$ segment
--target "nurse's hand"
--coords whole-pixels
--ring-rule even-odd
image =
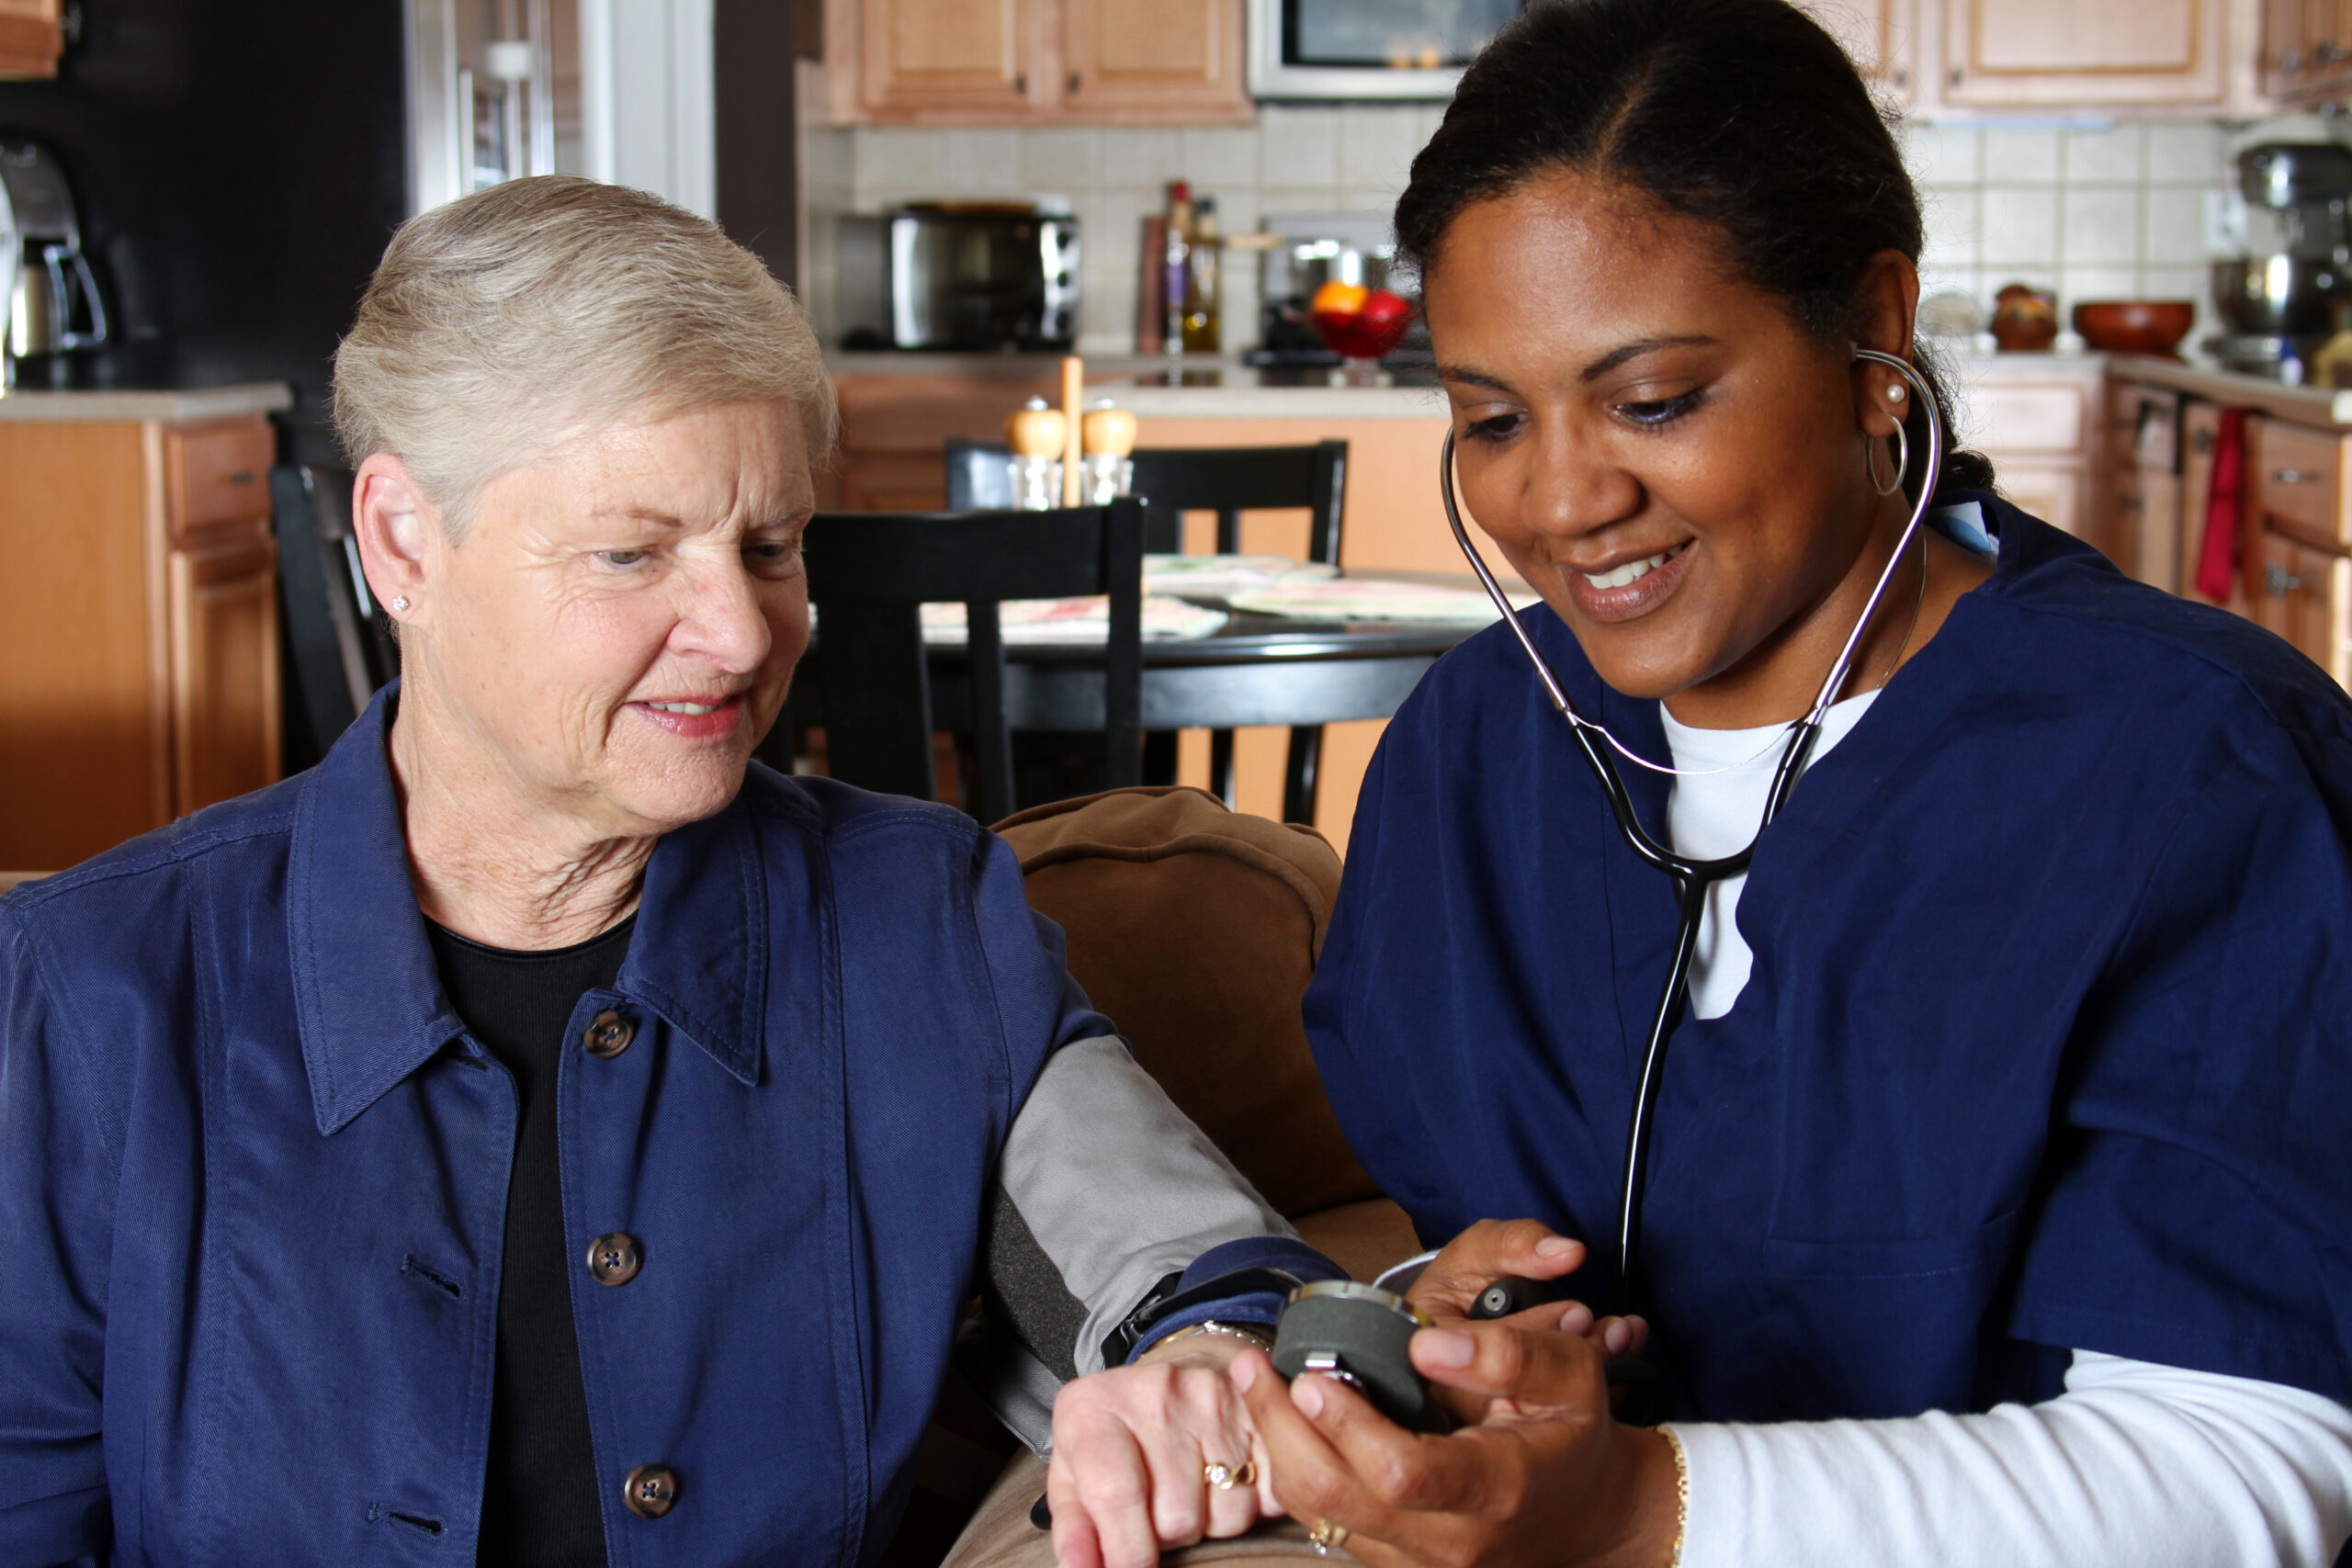
[[[1408,1432],[1386,1420],[1351,1389],[1313,1373],[1286,1384],[1262,1354],[1245,1349],[1231,1374],[1270,1455],[1274,1493],[1293,1517],[1332,1536],[1344,1529],[1347,1550],[1374,1568],[1556,1568],[1563,1563],[1659,1568],[1670,1561],[1678,1520],[1676,1465],[1665,1438],[1612,1420],[1603,1377],[1610,1336],[1579,1307],[1554,1306],[1504,1320],[1422,1330],[1412,1339],[1411,1358],[1424,1375],[1484,1407],[1484,1419],[1438,1438]],[[1587,1325],[1581,1332],[1531,1324],[1545,1313]]]
[[[1163,1550],[1241,1534],[1265,1516],[1281,1513],[1267,1479],[1268,1457],[1227,1370],[1243,1341],[1225,1336],[1193,1335],[1154,1348],[1131,1366],[1095,1373],[1063,1385],[1054,1409],[1054,1448],[1046,1493],[1053,1518],[1053,1544],[1058,1568],[1151,1568]],[[1230,1485],[1215,1486],[1205,1473],[1212,1463],[1226,1466]]]
[[[1535,1220],[1479,1221],[1460,1233],[1430,1262],[1406,1293],[1408,1301],[1442,1326],[1465,1323],[1474,1303],[1490,1283],[1507,1277],[1556,1280],[1581,1268],[1589,1253],[1583,1243],[1557,1234]],[[1596,1320],[1582,1303],[1562,1302],[1504,1320],[1532,1328],[1555,1329],[1596,1339],[1612,1359],[1639,1355],[1645,1345],[1649,1327],[1639,1316]],[[1476,1424],[1485,1417],[1489,1401],[1477,1392],[1436,1380],[1439,1399],[1457,1424]]]

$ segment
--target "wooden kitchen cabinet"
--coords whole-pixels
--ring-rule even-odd
[[[1841,44],[1883,100],[1899,107],[1910,100],[1914,86],[1914,0],[1800,0],[1802,8],[1815,17]]]
[[[1140,113],[1219,117],[1247,116],[1251,107],[1243,75],[1243,8],[1230,0],[1066,0],[1067,67],[1063,82],[1065,118],[1084,118],[1100,110],[1118,118]]]
[[[2229,94],[2230,0],[1943,0],[1944,74],[1939,93],[1943,103],[1967,107],[2222,106]]]
[[[863,0],[858,16],[858,85],[861,103],[880,115],[901,110],[1023,114],[1030,107],[1038,0]]]
[[[835,120],[945,124],[1196,123],[1247,120],[1255,113],[1243,76],[1242,0],[826,0],[826,56]]]
[[[2352,556],[2319,548],[2267,527],[2256,526],[2247,537],[2247,579],[2253,619],[2293,645],[2342,685],[2352,687]]]
[[[2275,96],[2293,100],[2340,96],[2352,83],[2352,6],[2342,0],[2267,0],[2261,67],[2264,89]]]
[[[11,570],[0,574],[0,870],[57,871],[187,813],[274,782],[280,773],[280,708],[276,558],[266,478],[276,445],[263,411],[286,405],[282,388],[198,393],[13,393],[0,420],[0,533],[10,542]]]

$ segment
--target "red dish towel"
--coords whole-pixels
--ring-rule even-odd
[[[2221,412],[2211,487],[2205,515],[2205,528],[2195,584],[2199,592],[2216,604],[2228,604],[2239,570],[2245,503],[2245,410],[2231,407]]]

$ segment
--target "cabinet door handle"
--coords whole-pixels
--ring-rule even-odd
[[[2199,428],[2196,433],[2193,445],[2196,452],[2199,455],[2210,454],[2214,448],[2216,441],[2215,433],[2206,428]]]
[[[2264,581],[2267,592],[2274,597],[2284,597],[2305,587],[2305,580],[2291,573],[2288,570],[2275,562],[2265,563]]]
[[[1016,73],[1015,83],[1016,94],[1023,96],[1027,96],[1028,87],[1026,75],[1024,72]]]
[[[255,481],[255,474],[251,470],[239,470],[226,476],[226,482],[232,485],[249,485]]]
[[[1081,76],[1080,73],[1073,71],[1068,76],[1068,93],[1074,96],[1080,93],[1081,86]]]
[[[2271,477],[2274,482],[2284,484],[2318,483],[2324,476],[2320,471],[2293,468],[2280,468],[2273,471]]]

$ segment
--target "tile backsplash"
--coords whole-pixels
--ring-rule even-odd
[[[820,327],[829,325],[833,271],[829,211],[874,211],[910,198],[977,196],[1065,197],[1081,221],[1085,353],[1132,353],[1141,217],[1160,208],[1165,183],[1180,176],[1216,199],[1227,232],[1250,231],[1267,215],[1387,211],[1403,186],[1412,156],[1437,126],[1443,106],[1265,106],[1254,126],[1187,129],[810,127],[804,139],[803,186],[811,211],[804,275]],[[2121,120],[2098,130],[1917,124],[1902,132],[1906,156],[1919,183],[1928,235],[1921,266],[1926,292],[1960,288],[1986,302],[1999,287],[2017,281],[2058,290],[2062,313],[2077,299],[2132,297],[2195,298],[2199,303],[2199,336],[2212,329],[2207,298],[2206,197],[2224,175],[2223,129],[2207,122]],[[1224,335],[1228,351],[1250,346],[1256,335],[1256,269],[1245,256],[1227,270]]]

